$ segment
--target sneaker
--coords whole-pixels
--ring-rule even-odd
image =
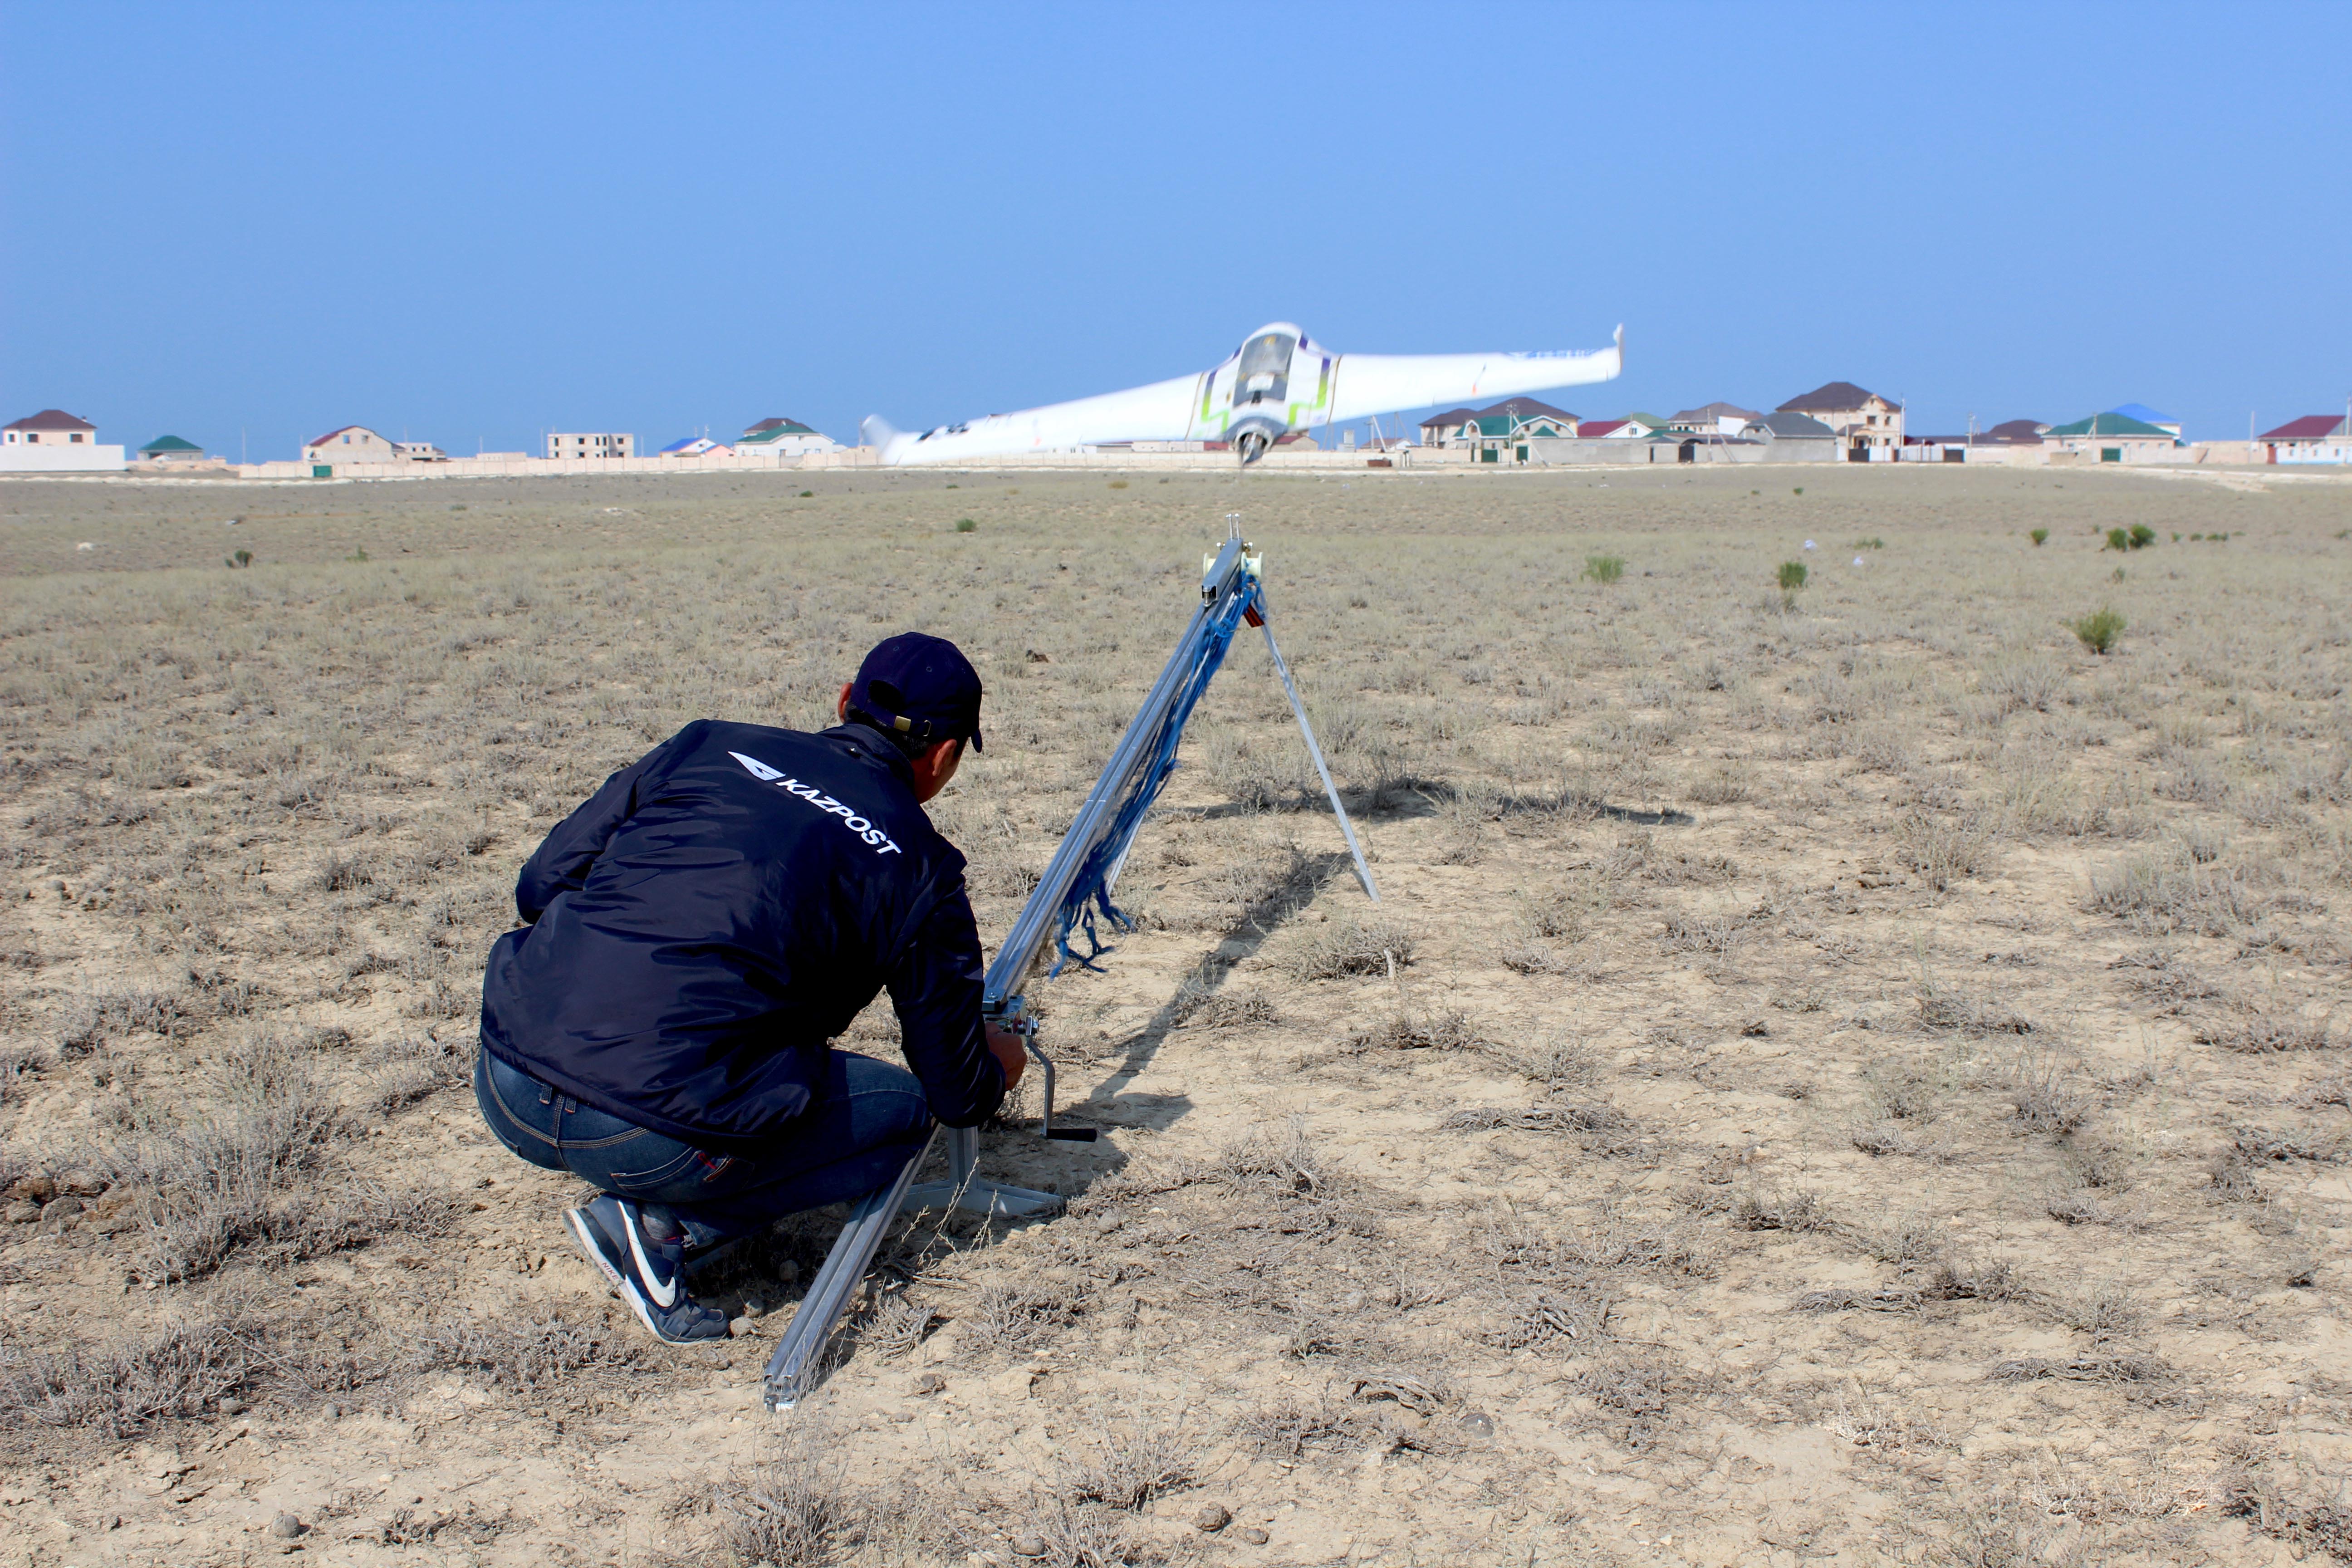
[[[696,1344],[729,1337],[728,1314],[694,1301],[682,1283],[682,1237],[657,1243],[647,1237],[637,1205],[608,1193],[566,1213],[565,1223],[575,1243],[656,1338],[669,1344]]]
[[[568,1209],[562,1216],[567,1233],[575,1247],[606,1279],[614,1293],[618,1294],[624,1289],[625,1278],[622,1268],[623,1254],[589,1213],[586,1206]]]

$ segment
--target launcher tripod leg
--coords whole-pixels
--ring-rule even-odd
[[[814,1384],[831,1333],[866,1273],[883,1237],[898,1212],[918,1168],[930,1150],[929,1138],[892,1180],[859,1199],[769,1362],[763,1378],[762,1397],[769,1410],[781,1413],[793,1408]]]
[[[859,1199],[767,1364],[762,1389],[766,1408],[780,1415],[793,1409],[812,1388],[822,1368],[824,1352],[892,1221],[904,1206],[1028,1215],[1059,1211],[1065,1200],[1055,1194],[985,1181],[973,1175],[979,1146],[976,1129],[950,1129],[947,1135],[952,1173],[950,1181],[915,1185],[911,1180],[932,1147],[929,1140],[891,1182]]]
[[[1264,614],[1262,605],[1252,617],[1264,634],[1271,656],[1319,777],[1355,863],[1355,868],[1371,903],[1381,902],[1378,889],[1335,785],[1290,671],[1277,647],[1268,620]]]

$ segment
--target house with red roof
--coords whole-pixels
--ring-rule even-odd
[[[0,472],[118,471],[126,466],[121,445],[101,446],[96,441],[97,428],[90,421],[52,407],[0,426]]]
[[[391,462],[397,457],[394,442],[365,426],[352,426],[336,428],[303,445],[302,461],[315,463]]]
[[[2258,438],[2264,464],[2352,463],[2352,407],[2344,415],[2306,416],[2262,434]]]
[[[1777,412],[1804,414],[1829,426],[1838,435],[1851,461],[1892,460],[1904,445],[1904,411],[1901,405],[1849,382],[1836,381],[1779,405]]]

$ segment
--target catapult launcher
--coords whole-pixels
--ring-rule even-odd
[[[1051,1140],[1092,1142],[1096,1129],[1055,1126],[1055,1066],[1040,1046],[1025,993],[1043,964],[1048,980],[1070,963],[1088,967],[1108,950],[1097,940],[1098,921],[1132,929],[1113,900],[1117,882],[1137,833],[1174,768],[1185,725],[1244,622],[1260,629],[1367,896],[1378,903],[1378,890],[1268,621],[1259,552],[1243,539],[1235,513],[1221,549],[1204,559],[1198,603],[1171,656],[1137,711],[985,973],[982,1006],[988,1023],[1019,1035],[1044,1081],[1040,1134]],[[1026,1217],[1059,1211],[1065,1200],[1055,1194],[988,1181],[976,1175],[979,1140],[977,1129],[939,1130],[892,1182],[860,1199],[775,1350],[764,1374],[763,1399],[772,1412],[793,1409],[819,1380],[833,1331],[865,1277],[885,1233],[904,1205]],[[948,1180],[916,1185],[914,1176],[944,1131],[950,1170]]]

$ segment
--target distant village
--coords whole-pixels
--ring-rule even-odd
[[[2189,441],[2178,419],[2136,402],[2058,425],[2021,418],[1956,434],[1912,435],[1902,405],[1849,382],[1836,380],[1782,403],[1769,413],[1717,401],[1664,417],[1639,410],[1618,418],[1587,419],[1528,397],[1512,398],[1482,409],[1454,408],[1420,421],[1421,447],[1465,453],[1474,463],[1904,462],[1937,463],[2286,464],[2352,462],[2352,402],[2343,415],[2305,416],[2247,440]]]
[[[1507,467],[1717,462],[2209,465],[2352,464],[2352,400],[2342,414],[2306,415],[2245,439],[2188,440],[2178,419],[2136,402],[2056,425],[2022,417],[1953,434],[1911,434],[1903,405],[1848,381],[1832,381],[1765,412],[1718,400],[1664,417],[1641,411],[1607,418],[1587,417],[1523,396],[1482,408],[1455,407],[1418,421],[1418,440],[1370,425],[1319,433],[1295,430],[1278,444],[1277,466],[1484,466]],[[92,421],[52,407],[0,426],[0,473],[228,473],[253,479],[405,478],[860,467],[877,461],[873,448],[847,447],[801,421],[777,416],[757,421],[730,441],[689,435],[646,455],[627,432],[548,432],[541,453],[487,452],[454,457],[434,443],[391,438],[365,425],[341,425],[306,443],[296,459],[235,462],[173,434],[161,434],[135,450],[102,443]],[[1117,443],[1017,459],[1020,466],[1172,458],[1224,452],[1222,441]]]

